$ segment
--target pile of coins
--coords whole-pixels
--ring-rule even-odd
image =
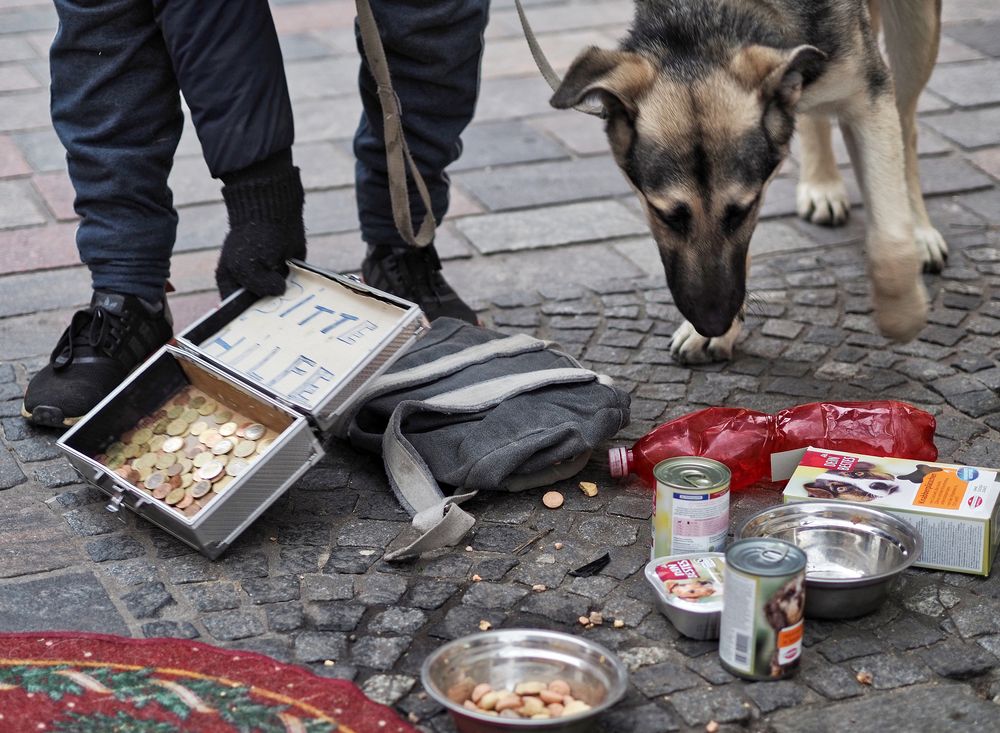
[[[169,398],[156,412],[141,419],[135,427],[94,458],[133,485],[189,517],[195,516],[216,495],[221,493],[261,455],[266,451],[278,434],[264,425],[251,420],[213,399],[195,387],[188,385]]]
[[[457,690],[452,691],[451,698],[462,703],[463,707],[477,713],[506,718],[537,719],[545,719],[567,717],[591,710],[591,705],[572,697],[570,685],[564,680],[557,680],[546,683],[532,680],[519,683],[512,689],[494,690],[488,683],[481,683],[469,689]]]

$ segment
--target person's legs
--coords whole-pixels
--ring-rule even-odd
[[[428,186],[436,219],[440,221],[447,211],[449,182],[445,169],[461,152],[460,135],[472,118],[478,93],[484,29],[488,18],[488,0],[443,0],[431,4],[414,0],[372,0],[372,6],[384,46],[393,83],[400,102],[404,131],[412,154]],[[431,318],[446,314],[475,322],[475,315],[444,282],[439,273],[440,264],[432,247],[414,251],[402,240],[393,223],[388,184],[381,114],[374,80],[363,57],[359,82],[364,111],[353,143],[356,156],[356,192],[362,237],[369,247],[363,270],[367,282],[418,302]],[[425,208],[411,185],[410,198],[415,230],[423,217]]]
[[[223,190],[231,227],[223,246],[216,278],[223,297],[243,286],[260,295],[278,295],[284,291],[285,259],[306,257],[306,247],[302,217],[304,196],[298,169],[292,166],[293,118],[280,47],[267,0],[152,0],[157,22],[164,37],[173,68],[189,108],[211,174],[225,183]]]
[[[177,222],[167,181],[183,123],[177,84],[150,3],[134,0],[55,0],[60,24],[50,52],[52,111],[53,126],[67,151],[68,170],[76,193],[75,208],[80,217],[77,241],[82,261],[90,268],[94,289],[137,296],[154,303],[162,299]]]
[[[53,126],[67,151],[68,171],[76,193],[75,208],[80,217],[76,240],[82,261],[89,267],[95,292],[89,308],[77,312],[52,353],[49,363],[30,380],[21,413],[37,424],[59,427],[72,424],[108,394],[135,366],[169,339],[173,331],[164,291],[177,222],[167,181],[183,122],[177,85],[150,4],[140,0],[55,0],[60,23],[50,53]]]

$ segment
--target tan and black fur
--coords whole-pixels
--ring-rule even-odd
[[[640,197],[660,253],[675,302],[687,321],[673,334],[672,353],[686,363],[730,358],[744,308],[750,242],[765,190],[787,155],[797,119],[802,141],[802,177],[797,191],[800,216],[818,224],[842,224],[848,213],[847,195],[830,148],[830,117],[839,120],[867,208],[866,250],[873,289],[875,319],[881,333],[894,340],[911,340],[926,323],[927,301],[920,269],[940,270],[948,249],[928,219],[919,186],[915,120],[916,102],[936,59],[940,25],[940,0],[731,0],[639,0],[633,25],[618,50],[587,48],[576,58],[550,103],[563,109],[597,98],[605,109],[609,142],[616,161]],[[890,64],[885,63],[876,41],[879,19],[884,27]]]

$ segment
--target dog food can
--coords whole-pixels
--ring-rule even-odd
[[[784,678],[794,673],[801,659],[804,623],[806,554],[792,543],[772,538],[751,538],[735,542],[725,553],[724,585],[726,590],[726,598],[721,617],[719,654],[724,667],[731,672],[746,679],[767,680]]]
[[[729,525],[730,471],[723,463],[704,457],[677,457],[658,462],[653,471],[656,480],[654,510],[652,518],[652,558],[699,552],[719,552],[724,549]]]

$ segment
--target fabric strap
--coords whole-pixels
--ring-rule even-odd
[[[514,0],[524,35],[535,63],[541,74],[554,92],[558,89],[562,81],[546,57],[531,27],[522,4],[521,0]],[[582,103],[573,107],[576,111],[603,118],[607,116],[603,106]]]
[[[359,28],[362,44],[369,68],[376,82],[379,101],[382,110],[388,181],[394,223],[403,240],[412,246],[423,247],[433,242],[436,227],[431,198],[425,182],[412,157],[403,130],[399,100],[393,88],[387,60],[369,0],[356,0]],[[408,187],[408,172],[416,187],[426,212],[418,232],[414,235]]]

